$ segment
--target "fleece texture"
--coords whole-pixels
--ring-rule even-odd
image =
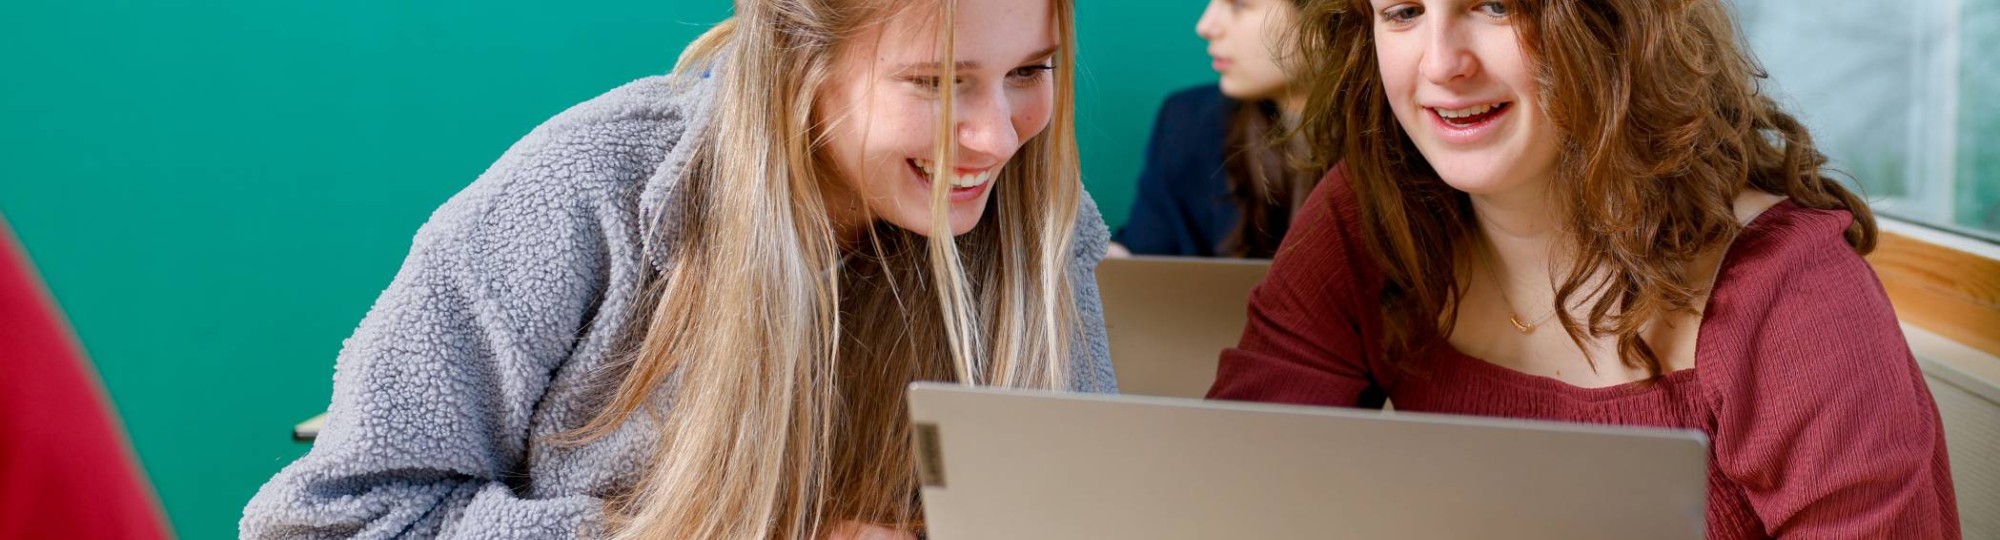
[[[648,422],[636,418],[611,435],[584,446],[562,446],[545,439],[585,424],[603,393],[603,372],[616,361],[647,273],[666,270],[675,231],[646,225],[675,223],[677,182],[712,113],[717,81],[704,74],[642,78],[568,110],[531,131],[474,182],[439,208],[417,232],[410,255],[339,354],[328,421],[310,452],[278,473],[251,499],[240,524],[242,538],[421,538],[538,539],[599,536],[603,496],[632,485],[659,438]],[[1095,203],[1085,197],[1068,277],[1075,285],[1078,314],[1074,390],[1116,392],[1094,273],[1109,237]]]

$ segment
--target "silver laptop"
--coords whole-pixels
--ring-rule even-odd
[[[910,400],[929,537],[940,540],[1015,539],[1263,539],[1332,538],[1390,539],[1473,538],[1492,539],[1607,538],[1681,540],[1703,538],[1708,454],[1706,439],[1698,432],[1164,398],[1039,393],[920,383],[911,387]]]
[[[1269,261],[1154,257],[1103,260],[1096,272],[1105,312],[1108,342],[1122,394],[1199,398],[1205,395],[1215,377],[1220,351],[1236,345],[1245,325],[1249,293],[1268,273]]]

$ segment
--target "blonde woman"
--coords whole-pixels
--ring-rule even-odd
[[[638,81],[565,112],[528,135],[419,231],[411,257],[340,355],[329,421],[313,451],[272,478],[245,510],[243,537],[688,538],[894,538],[922,531],[903,413],[903,388],[917,379],[1089,391],[1114,391],[1092,273],[1108,235],[1079,182],[1072,132],[1070,0],[738,0],[734,17],[689,46],[672,75]]]

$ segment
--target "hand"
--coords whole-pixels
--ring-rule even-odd
[[[824,536],[823,540],[916,540],[917,536],[909,532],[873,524],[854,521],[842,521],[837,524]]]
[[[1108,243],[1106,258],[1128,258],[1133,256],[1133,253],[1126,247],[1116,242]]]

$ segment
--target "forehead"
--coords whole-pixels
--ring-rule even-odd
[[[1012,69],[1016,63],[1035,60],[1024,56],[1052,47],[1059,42],[1058,29],[1053,18],[1052,2],[1044,0],[957,0],[955,21],[952,26],[955,45],[954,62]],[[853,49],[863,57],[871,51],[877,60],[889,65],[912,63],[932,63],[941,61],[943,8],[942,2],[918,2],[894,12],[891,17],[856,36]]]

